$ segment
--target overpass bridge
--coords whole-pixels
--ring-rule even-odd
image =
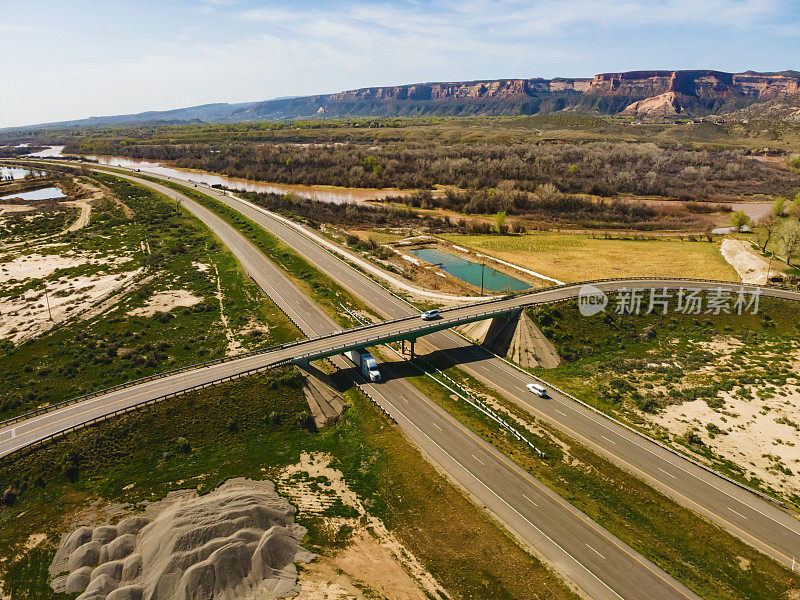
[[[503,316],[529,306],[558,302],[578,297],[584,282],[516,294],[442,310],[440,319],[424,322],[416,314],[316,336],[270,348],[155,375],[31,412],[0,423],[0,458],[64,433],[89,422],[103,419],[124,411],[178,394],[263,370],[293,363],[300,363],[344,353],[349,350],[403,340],[412,341],[429,334],[471,322]],[[628,278],[592,281],[591,285],[601,292],[610,293],[636,289],[676,290],[681,288],[716,293],[724,292],[734,295],[743,292],[760,296],[800,301],[800,292],[771,286],[759,286],[720,281],[671,278]]]

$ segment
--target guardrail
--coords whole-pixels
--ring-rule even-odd
[[[264,365],[208,382],[194,385],[179,391],[171,392],[154,397],[124,408],[113,411],[72,426],[66,428],[34,441],[0,456],[0,461],[36,448],[68,433],[79,430],[119,415],[129,413],[172,397],[177,397],[198,390],[243,377],[272,368],[275,365]]]
[[[70,405],[145,383],[185,372],[252,357],[283,349],[285,345],[279,345],[264,349],[247,352],[228,357],[224,357],[190,365],[155,374],[99,390],[74,398],[36,409],[0,422],[0,428],[15,423],[26,420],[32,417],[51,412]],[[285,359],[264,367],[271,368],[289,362],[291,359]]]
[[[408,315],[343,330],[338,330],[317,336],[294,341],[229,357],[224,357],[163,372],[100,390],[25,413],[0,422],[0,428],[89,399],[159,379],[185,372],[282,350],[338,336],[344,333],[355,333],[381,327],[390,324],[417,319],[419,315]],[[783,291],[795,291],[783,287],[736,283],[727,281],[693,278],[626,277],[619,278],[596,279],[585,282],[566,284],[539,289],[533,292],[525,291],[479,302],[472,306],[480,307],[530,297],[531,304],[539,303],[535,301],[536,296],[546,292],[591,284],[625,281],[656,281],[673,282],[677,280],[683,281],[760,289],[768,288]],[[419,325],[406,330],[399,334],[403,336],[411,334],[416,331],[432,332],[453,327],[462,323],[467,319],[478,320],[482,317],[494,316],[525,305],[516,302],[511,308],[500,310],[486,310],[460,318],[452,319],[444,319]],[[393,336],[373,336],[360,341],[355,345],[351,343],[337,345],[321,353],[317,351],[304,353],[294,356],[293,360],[299,360],[333,354],[338,350],[356,347],[361,344],[367,345]],[[462,311],[471,305],[442,310],[444,315],[451,311]],[[540,303],[559,302],[564,299],[552,299]],[[286,360],[270,366],[277,366],[291,361]],[[800,301],[800,292],[797,298],[788,298],[794,301]]]

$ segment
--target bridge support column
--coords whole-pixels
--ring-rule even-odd
[[[408,340],[410,345],[410,357],[413,358],[415,357],[415,339],[410,339],[412,340]],[[406,351],[406,340],[401,340],[401,354],[405,355]]]

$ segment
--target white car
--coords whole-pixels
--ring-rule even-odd
[[[440,311],[436,309],[432,309],[424,312],[420,316],[421,319],[426,321],[435,319],[440,318]]]
[[[538,395],[543,398],[548,398],[548,393],[547,388],[537,383],[528,383],[526,386],[530,392]]]

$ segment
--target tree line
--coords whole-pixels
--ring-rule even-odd
[[[756,194],[787,194],[800,184],[800,173],[749,159],[744,150],[699,150],[675,145],[661,146],[653,143],[552,141],[537,144],[439,143],[420,141],[392,141],[370,145],[347,143],[266,143],[236,142],[207,144],[135,143],[130,140],[100,139],[82,143],[66,150],[121,155],[137,158],[175,161],[176,166],[200,169],[248,179],[297,184],[322,184],[353,187],[431,189],[438,184],[464,189],[490,190],[510,181],[517,190],[533,193],[541,184],[550,183],[563,193],[586,194],[608,197],[627,194],[675,198],[685,200],[723,200],[736,196]]]

